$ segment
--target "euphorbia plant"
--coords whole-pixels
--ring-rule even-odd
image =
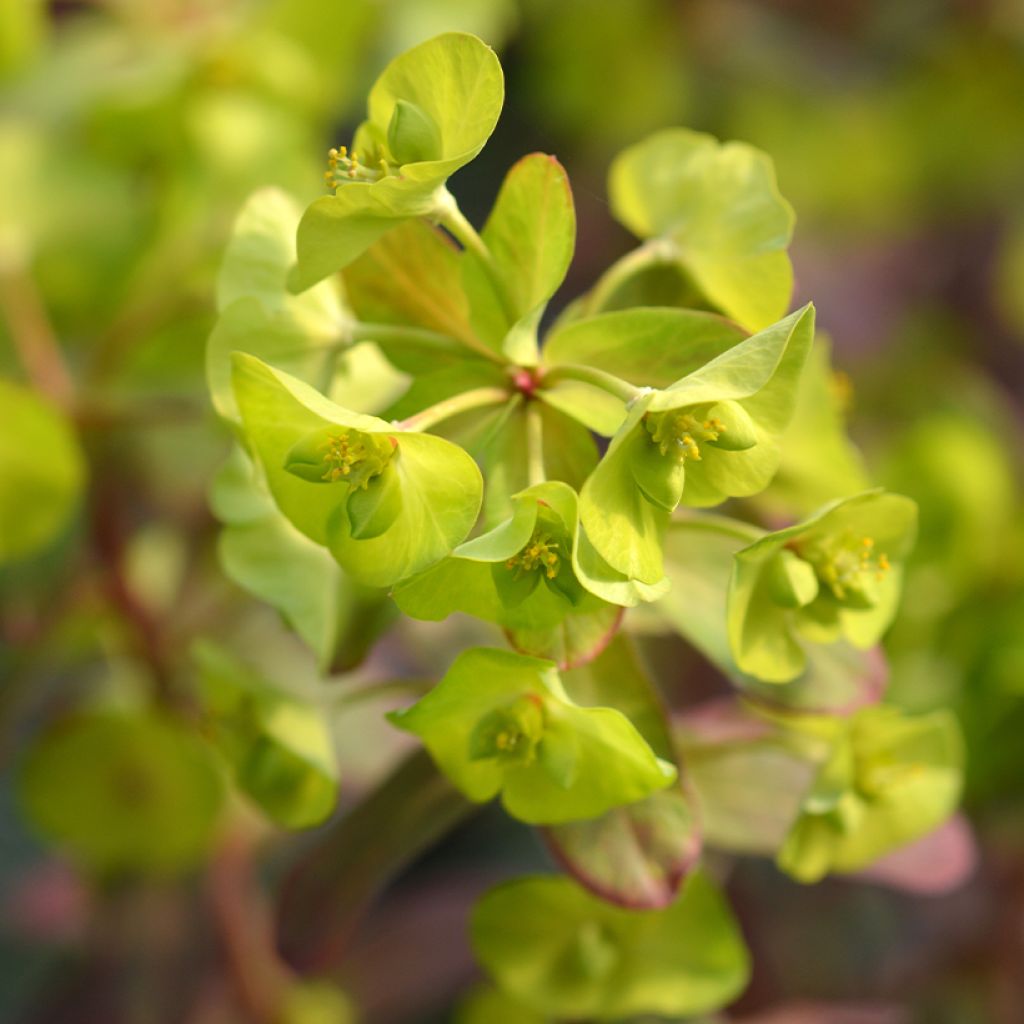
[[[815,338],[813,306],[790,313],[792,215],[763,153],[681,130],[660,133],[626,151],[612,167],[612,212],[646,241],[552,319],[546,314],[572,260],[576,219],[566,174],[554,157],[533,153],[512,166],[480,234],[460,212],[446,180],[481,150],[501,111],[502,74],[494,54],[475,37],[450,33],[395,59],[370,92],[369,114],[350,146],[330,151],[327,194],[301,214],[287,196],[258,192],[242,214],[221,275],[221,315],[207,354],[213,401],[240,443],[214,490],[214,507],[225,522],[224,565],[235,580],[272,604],[316,650],[321,666],[354,666],[400,612],[431,623],[460,612],[497,626],[488,645],[453,653],[443,679],[391,721],[421,739],[461,811],[499,795],[509,815],[544,829],[551,848],[573,879],[521,881],[484,898],[471,931],[480,960],[521,1013],[597,1017],[703,1013],[729,1002],[745,985],[748,955],[710,869],[696,870],[705,819],[708,844],[777,854],[780,866],[802,880],[859,867],[941,823],[956,803],[960,767],[954,726],[874,708],[883,691],[878,644],[898,599],[900,565],[914,539],[915,507],[907,498],[863,490],[860,479],[810,518],[794,500],[787,517],[757,519],[798,424],[792,422]],[[284,702],[209,649],[202,656],[206,710],[246,792],[280,823],[306,826],[324,818],[322,735],[311,721],[284,733],[267,717]],[[800,793],[777,792],[791,807],[787,827],[767,838],[753,821],[725,830],[712,748],[741,769],[766,730],[803,767]],[[645,636],[678,632],[721,669],[738,729],[708,732],[706,715],[676,721],[645,661]],[[377,807],[419,806],[422,769],[407,764],[336,831],[362,836]],[[275,756],[254,760],[245,744],[273,741]],[[803,471],[815,439],[800,438]],[[410,846],[434,835],[429,827],[407,838]],[[813,389],[803,402],[830,401]],[[841,440],[821,436],[822,453]],[[694,774],[681,751],[694,750]]]

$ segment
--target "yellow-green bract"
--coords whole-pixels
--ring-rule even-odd
[[[800,524],[765,536],[736,553],[728,600],[728,629],[731,652],[740,669],[768,682],[784,682],[799,676],[807,663],[807,644],[830,644],[842,638],[863,649],[876,644],[894,616],[901,587],[903,564],[913,545],[917,519],[916,504],[903,496],[874,491],[831,503]]]
[[[566,694],[553,663],[500,650],[479,648],[462,653],[433,691],[408,710],[392,715],[394,723],[420,737],[441,769],[469,799],[482,802],[501,794],[503,805],[511,815],[532,824],[549,824],[596,817],[613,807],[634,802],[668,785],[677,775],[674,767],[657,757],[627,717],[611,708],[577,706]]]
[[[355,259],[391,227],[408,217],[437,215],[443,205],[444,181],[478,154],[495,127],[505,93],[501,68],[495,53],[475,36],[450,32],[427,41],[397,57],[386,67],[369,93],[368,118],[359,128],[350,150],[332,152],[331,184],[337,186],[336,194],[316,200],[305,212],[297,232],[298,260],[294,282],[299,289],[307,288]]]

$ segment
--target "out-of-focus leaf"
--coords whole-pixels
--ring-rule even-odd
[[[0,378],[0,564],[31,556],[47,546],[66,528],[80,501],[86,473],[85,460],[74,432],[62,413],[32,391]]]
[[[662,910],[630,911],[606,903],[563,877],[534,877],[506,883],[486,894],[475,908],[470,925],[474,953],[502,990],[536,1011],[565,1019],[616,1019],[647,1013],[668,1016],[698,1014],[718,1009],[736,997],[748,981],[749,958],[737,926],[722,896],[703,873],[692,873],[676,903]]]
[[[682,752],[688,778],[695,791],[704,838],[708,845],[742,853],[776,854],[798,815],[803,797],[811,787],[819,762],[787,741],[785,733],[766,719],[755,715],[731,698],[695,709],[680,719],[674,732]]]
[[[712,136],[681,129],[660,131],[620,154],[610,171],[609,192],[614,215],[641,238],[662,237],[678,246],[676,257],[715,306],[750,330],[760,330],[783,316],[789,304],[793,281],[792,269],[786,250],[793,232],[794,212],[778,191],[773,164],[767,155],[741,142],[719,143]]]
[[[307,828],[322,823],[335,808],[338,789],[337,771],[331,735],[325,716],[316,708],[282,692],[223,649],[208,641],[195,644],[193,652],[200,669],[200,696],[210,736],[231,767],[235,783],[274,821],[288,828]]]
[[[172,874],[191,868],[202,859],[214,837],[224,793],[216,765],[206,746],[174,722],[155,715],[94,712],[75,716],[57,723],[40,737],[28,754],[20,781],[21,798],[27,816],[40,833],[101,875],[134,872]]]

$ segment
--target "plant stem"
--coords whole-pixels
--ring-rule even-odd
[[[466,347],[483,358],[502,366],[508,363],[499,354],[475,339],[467,336],[456,338],[436,331],[410,326],[353,321],[346,332],[347,342],[374,341],[385,351],[390,347],[409,347],[456,356],[463,356]]]
[[[509,399],[510,391],[500,387],[480,387],[441,401],[417,413],[398,423],[399,428],[409,431],[423,431],[446,419],[450,418],[460,413],[485,406],[501,404]]]
[[[536,401],[532,401],[527,404],[525,412],[528,480],[531,486],[542,483],[546,480],[543,452],[543,429],[542,410]]]
[[[36,285],[29,273],[19,264],[8,264],[0,269],[0,308],[7,323],[14,348],[29,380],[35,389],[64,408],[71,407],[74,389],[73,381]]]
[[[493,255],[483,239],[470,222],[462,213],[454,196],[444,187],[438,196],[436,216],[439,223],[467,250],[471,252],[478,258],[492,285],[510,325],[515,324],[519,318],[507,286],[494,260]]]
[[[591,315],[601,312],[609,300],[623,284],[642,270],[654,265],[674,262],[676,255],[675,244],[664,239],[652,239],[627,253],[610,266],[600,277],[584,300],[584,315]]]
[[[564,364],[552,368],[545,373],[542,379],[542,386],[562,380],[571,380],[591,385],[627,402],[633,399],[640,393],[641,389],[609,373],[595,368],[574,364]]]

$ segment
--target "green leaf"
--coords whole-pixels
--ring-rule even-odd
[[[402,325],[429,329],[472,344],[476,339],[470,323],[468,302],[461,286],[459,252],[442,231],[423,221],[413,220],[400,223],[344,269],[347,298],[356,316],[363,322]],[[435,350],[418,345],[388,340],[383,346],[397,366],[410,372],[420,373],[437,368],[442,355]],[[445,358],[455,361],[469,357],[469,352],[458,350]]]
[[[831,758],[822,766],[813,789],[804,800],[802,813],[792,828],[778,857],[780,867],[799,881],[814,882],[832,870],[841,873],[861,870],[887,853],[928,834],[956,810],[962,785],[963,746],[956,720],[946,710],[911,717],[892,707],[875,707],[860,712],[837,739]]]
[[[703,366],[747,337],[747,332],[718,315],[694,310],[662,308],[638,308],[605,313],[572,322],[551,331],[543,350],[543,361],[546,366],[578,364],[599,369],[640,386],[665,388]]]
[[[517,1002],[509,996],[490,985],[477,985],[459,1004],[454,1019],[454,1024],[550,1024],[549,1020],[544,1014],[539,1014]]]
[[[435,689],[410,709],[390,716],[397,725],[419,736],[441,769],[469,799],[482,803],[501,793],[504,807],[513,816],[532,824],[577,820],[598,816],[612,807],[636,801],[669,784],[676,775],[672,766],[658,760],[625,715],[608,708],[583,708],[568,700],[553,663],[499,650],[474,649],[461,654]]]
[[[437,213],[437,194],[449,176],[477,156],[494,128],[503,102],[504,90],[501,67],[493,51],[474,36],[448,32],[425,42],[394,59],[383,71],[369,94],[368,118],[357,133],[352,149],[359,161],[350,180],[345,163],[335,165],[337,194],[316,200],[306,211],[299,225],[297,239],[298,262],[292,283],[300,291],[349,264],[402,219]],[[410,112],[414,110],[419,129],[411,129]],[[390,151],[389,140],[399,143],[402,153]],[[435,159],[421,159],[431,151],[438,153]],[[439,153],[433,141],[434,131],[440,143]]]
[[[916,504],[902,496],[872,491],[831,503],[800,524],[764,536],[736,553],[728,600],[727,620],[730,649],[739,669],[769,683],[785,682],[798,676],[806,669],[808,644],[833,643],[842,637],[862,650],[876,645],[895,614],[901,587],[903,564],[913,544],[917,517]],[[819,584],[813,598],[800,605],[779,591],[780,558],[795,558],[811,567]]]
[[[793,281],[792,268],[786,252],[793,230],[794,214],[777,189],[773,166],[767,155],[739,141],[720,145],[712,136],[681,129],[670,129],[656,133],[617,156],[608,178],[610,199],[614,215],[640,238],[664,238],[677,245],[677,258],[711,302],[736,321],[751,330],[759,330],[783,316],[789,303]]]
[[[607,901],[632,909],[658,909],[671,904],[701,850],[701,829],[690,801],[678,786],[670,786],[637,803],[611,810],[601,817],[590,821],[566,823],[547,829],[547,838],[558,859],[581,884]]]
[[[636,398],[603,459],[580,492],[580,518],[591,544],[611,567],[631,579],[653,586],[663,578],[662,539],[673,504],[680,499],[691,505],[715,505],[727,497],[753,494],[766,487],[779,461],[777,441],[792,412],[796,386],[813,334],[813,308],[807,307],[770,328],[746,339],[698,370],[660,391],[648,392]],[[725,441],[732,434],[743,442]]]
[[[295,233],[301,212],[293,198],[276,189],[263,189],[250,196],[235,223],[218,278],[217,297],[220,316],[207,344],[206,367],[208,385],[216,411],[228,421],[241,421],[231,386],[231,352],[243,349],[307,381],[322,381],[338,351],[346,330],[347,318],[334,285],[326,282],[296,297],[286,289],[286,275],[295,258]]]
[[[236,355],[235,389],[248,437],[262,466],[276,504],[293,525],[312,540],[329,548],[339,563],[354,579],[371,586],[388,586],[423,569],[444,557],[466,536],[475,521],[481,502],[482,481],[475,463],[465,452],[441,438],[397,430],[386,422],[341,408],[298,380],[271,368],[252,357]],[[372,438],[386,438],[395,450],[383,473],[397,475],[402,511],[381,535],[366,539],[353,537],[346,508],[351,489],[343,481],[312,483],[284,468],[294,446],[310,436],[332,431],[332,427]]]
[[[0,564],[32,556],[51,544],[67,527],[81,500],[86,474],[85,459],[71,425],[63,414],[46,400],[26,388],[0,378]]]
[[[739,930],[722,896],[702,872],[691,875],[678,901],[663,910],[631,911],[605,903],[564,877],[533,877],[510,882],[488,892],[477,905],[471,920],[471,942],[478,959],[504,992],[540,1013],[568,1019],[617,1019],[646,1014],[673,1017],[708,1012],[726,1005],[742,991],[749,975],[749,958]]]
[[[500,331],[491,341],[500,345],[508,331],[518,322],[540,312],[562,282],[572,259],[575,242],[575,214],[570,186],[564,169],[554,157],[535,152],[519,160],[508,172],[481,235],[491,255],[492,268],[504,285],[506,308]],[[489,278],[478,265],[480,258],[468,250],[463,258],[474,279],[470,287],[478,305],[484,303],[502,308],[502,297],[495,293]],[[506,353],[522,364],[536,362],[536,351],[511,355],[506,344]]]
[[[288,829],[310,828],[323,822],[335,809],[338,793],[337,770],[330,731],[323,715],[315,708],[283,692],[223,649],[210,642],[200,641],[193,646],[193,655],[201,669],[199,693],[209,735],[230,765],[235,783],[273,820]]]
[[[216,766],[204,744],[170,720],[155,715],[93,712],[67,718],[46,731],[29,751],[20,780],[20,798],[30,821],[47,839],[67,849],[78,860],[101,875],[140,871],[164,876],[192,868],[202,860],[214,838],[224,794]]]

